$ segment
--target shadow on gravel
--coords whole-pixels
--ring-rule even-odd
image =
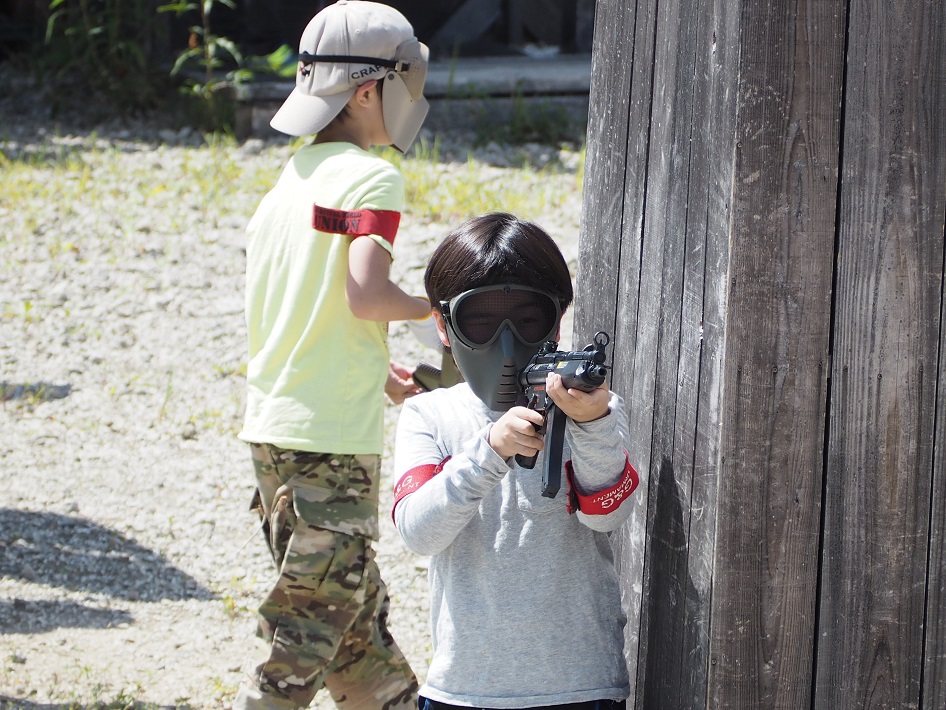
[[[26,700],[9,697],[0,695],[0,710],[66,710],[76,707],[80,707],[72,704],[59,704],[37,703]]]
[[[0,635],[11,633],[41,633],[60,628],[81,628],[104,629],[124,623],[130,624],[135,620],[131,613],[121,610],[97,608],[70,601],[32,600],[17,599],[0,602]]]
[[[109,710],[113,708],[117,710],[157,710],[168,706],[163,706],[135,701],[127,701],[123,700],[112,703],[97,703],[86,705],[75,703],[57,704],[32,702],[27,700],[0,695],[0,710],[82,710],[86,709]],[[173,705],[176,710],[187,710],[193,707],[189,704]]]
[[[2,381],[0,385],[0,402],[15,400],[30,399],[36,401],[49,401],[67,398],[71,393],[71,384],[59,385],[43,382],[18,384]]]
[[[212,599],[215,595],[190,576],[170,565],[157,553],[130,540],[112,530],[89,521],[52,513],[0,508],[0,576],[76,591],[95,593],[132,601],[156,602],[161,600]],[[0,633],[4,630],[6,616],[0,607]]]

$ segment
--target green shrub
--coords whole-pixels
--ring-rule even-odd
[[[32,63],[39,75],[61,81],[81,93],[83,86],[103,93],[118,106],[132,110],[149,108],[157,104],[167,85],[167,74],[154,61],[160,28],[155,22],[155,0],[51,0],[43,46],[33,53]]]
[[[249,78],[250,73],[242,67],[244,57],[234,41],[215,32],[211,23],[212,10],[219,4],[235,10],[235,2],[231,0],[203,0],[196,2],[189,0],[177,0],[159,7],[159,12],[171,12],[178,16],[188,16],[196,12],[201,24],[192,25],[189,29],[191,41],[188,47],[179,54],[170,71],[171,76],[182,78],[181,93],[195,100],[193,104],[197,110],[196,120],[202,128],[231,132],[234,124],[234,103],[231,88]]]

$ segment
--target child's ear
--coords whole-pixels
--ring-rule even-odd
[[[438,310],[434,310],[433,315],[437,328],[439,337],[442,344],[446,347],[450,347],[450,344],[447,330],[443,316]]]
[[[377,80],[370,80],[358,86],[352,98],[353,101],[359,105],[366,105],[370,102],[372,91],[378,84]]]

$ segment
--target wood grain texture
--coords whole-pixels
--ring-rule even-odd
[[[924,650],[924,666],[921,710],[940,710],[946,707],[946,588],[946,501],[946,379],[943,375],[946,370],[946,279],[945,277],[941,298],[937,402],[930,532],[930,551],[927,569],[927,593]],[[944,242],[946,240],[946,227],[942,226]],[[946,214],[943,221],[946,225]]]
[[[716,450],[719,437],[719,403],[725,288],[728,259],[735,81],[738,17],[723,3],[661,3],[654,60],[652,136],[648,166],[639,312],[649,315],[637,327],[650,348],[638,348],[635,371],[653,368],[654,394],[650,464],[655,484],[648,499],[648,541],[644,575],[644,604],[638,682],[645,692],[638,696],[638,708],[700,707],[705,705],[717,479]]]
[[[840,0],[807,3],[788,0],[619,3],[601,0],[596,27],[575,342],[586,340],[603,323],[612,323],[616,342],[612,387],[624,395],[647,492],[628,525],[613,537],[629,615],[627,656],[632,678],[631,708],[669,708],[946,708],[946,579],[946,326],[946,48],[946,4]]]
[[[649,127],[655,0],[628,3],[621,0],[599,0],[596,11],[588,125],[588,136],[579,251],[574,343],[584,342],[599,329],[612,334],[613,367],[610,387],[624,397],[630,420],[631,457],[641,476],[641,485],[633,498],[634,511],[623,528],[611,536],[622,581],[622,602],[629,618],[625,633],[625,653],[631,677],[630,708],[636,697],[635,671],[637,664],[646,503],[649,474],[648,457],[654,384],[638,377],[633,368],[638,343],[640,251]]]
[[[712,630],[710,684],[711,708],[804,708],[810,701],[814,646],[824,429],[827,385],[844,31],[844,2],[812,4],[774,1],[742,4],[739,115],[735,160],[723,435]]]
[[[919,707],[922,699],[924,628],[926,609],[937,369],[942,334],[944,172],[942,39],[943,3],[885,3],[856,0],[851,3],[844,131],[831,414],[826,494],[824,568],[815,708],[874,708]],[[939,66],[929,64],[932,57],[940,57]],[[927,653],[939,653],[927,643]]]
[[[946,707],[946,256],[941,274],[936,410],[935,416],[936,426],[932,472],[933,476],[926,588],[926,614],[921,695],[921,710],[940,710]],[[921,87],[917,93],[917,120],[925,127],[919,132],[917,144],[920,156],[925,156],[920,186],[917,192],[920,228],[941,244],[946,244],[946,118],[946,41],[946,9],[940,3],[927,6],[920,23],[925,29],[918,52],[925,62]]]

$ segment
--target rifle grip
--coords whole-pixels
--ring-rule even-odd
[[[515,457],[515,461],[521,468],[530,469],[534,468],[537,460],[538,452],[529,457],[518,454]],[[528,408],[537,412],[538,396],[533,393],[528,404]],[[532,426],[538,432],[542,431],[544,425],[537,425],[533,423]],[[543,411],[543,417],[547,416],[547,411]]]
[[[516,454],[515,459],[516,463],[522,468],[527,469],[533,469],[536,463],[538,452],[530,457],[525,457],[524,455]]]

